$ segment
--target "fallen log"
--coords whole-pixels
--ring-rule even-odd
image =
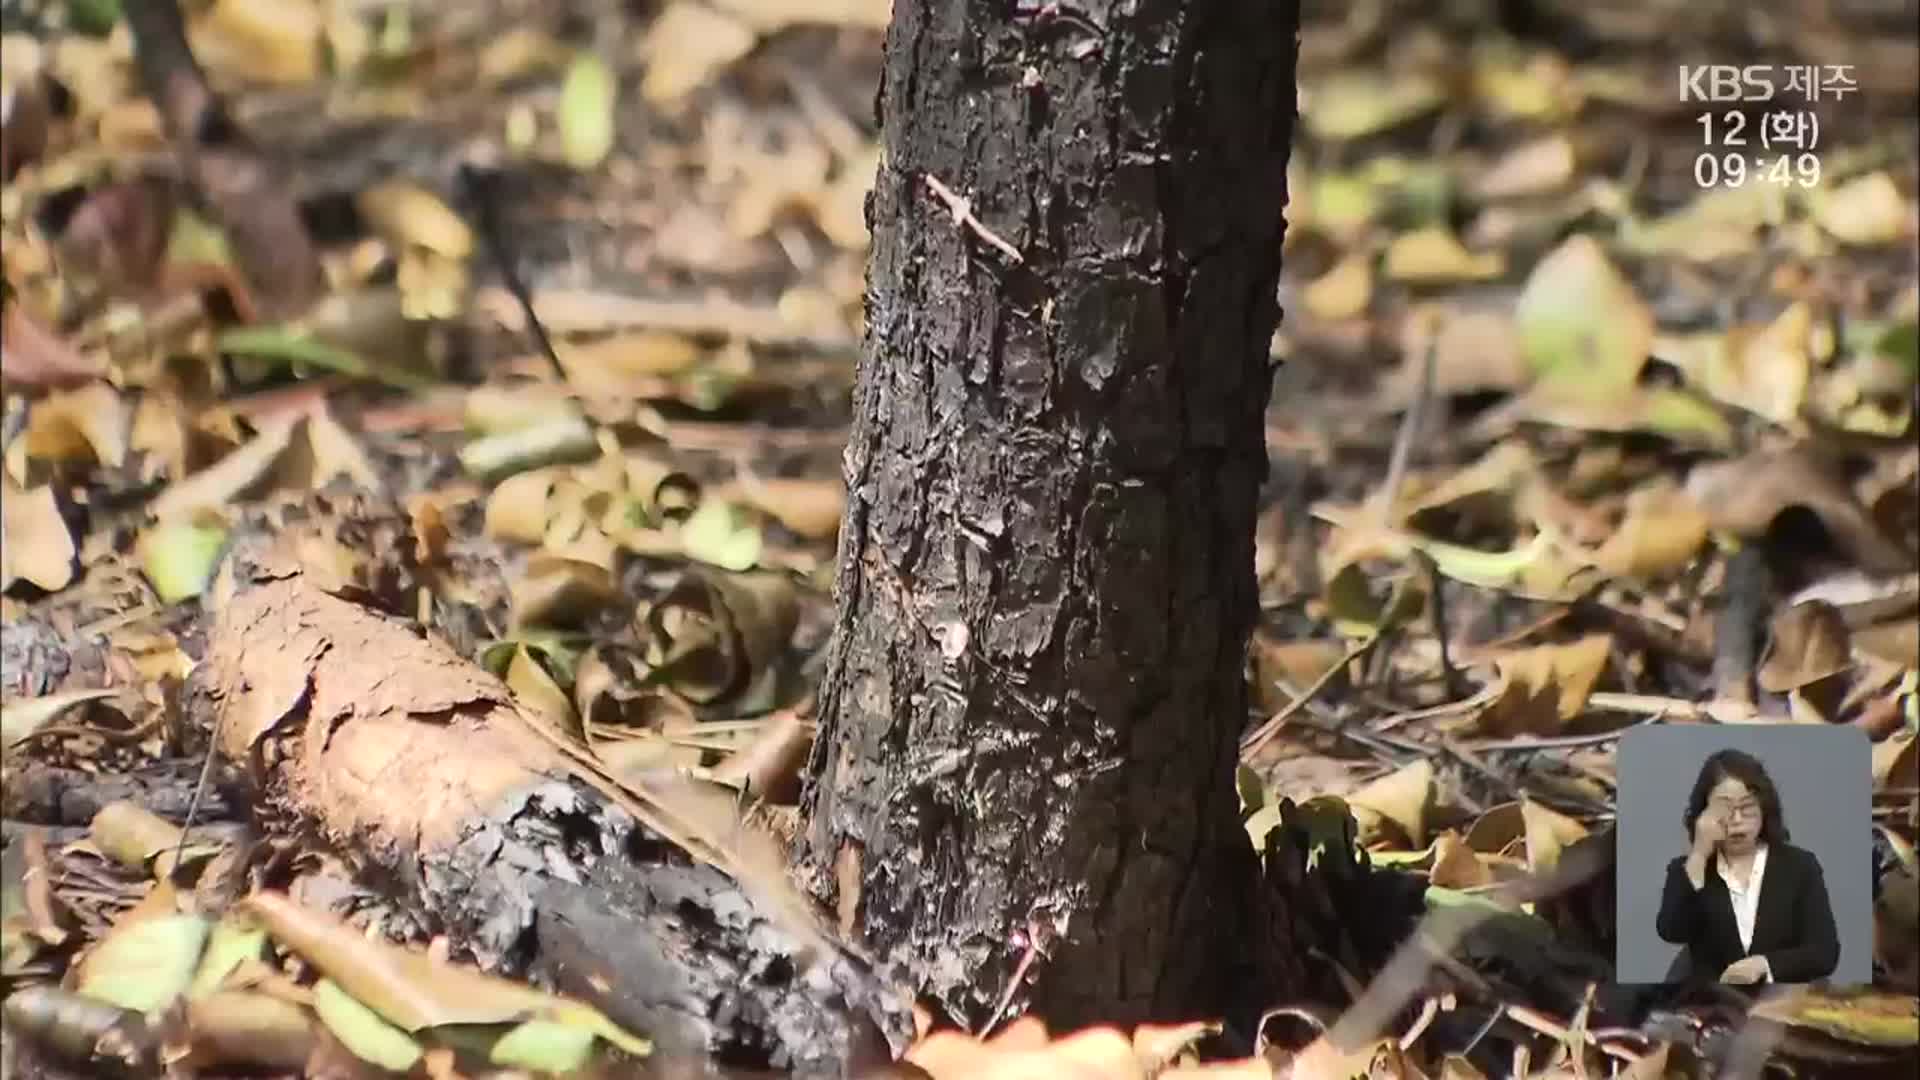
[[[579,760],[495,679],[410,623],[333,593],[280,546],[268,552],[237,550],[218,586],[206,660],[196,673],[192,709],[209,720],[222,757],[240,766],[261,829],[301,838],[339,856],[392,905],[382,926],[417,940],[440,934],[480,966],[586,1000],[624,1027],[654,1040],[657,1057],[701,1069],[767,1068],[800,1075],[846,1075],[893,1057],[911,1030],[905,1006],[855,954],[797,910],[783,871],[731,856],[747,834],[722,837]],[[351,891],[317,886],[308,895],[343,897]]]

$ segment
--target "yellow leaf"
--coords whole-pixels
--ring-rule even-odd
[[[676,101],[708,81],[721,70],[750,51],[758,39],[754,30],[740,21],[702,4],[678,0],[654,19],[640,48],[647,65],[641,93],[649,103],[664,104]]]
[[[1385,257],[1384,273],[1390,280],[1421,283],[1442,283],[1483,280],[1499,277],[1505,272],[1505,260],[1498,252],[1474,253],[1465,248],[1451,230],[1436,226],[1404,233],[1396,237],[1388,247]]]
[[[472,254],[474,243],[472,232],[464,220],[433,193],[408,180],[396,179],[373,184],[355,198],[359,209],[372,228],[397,246],[418,246],[448,258],[463,259]]]
[[[1346,796],[1348,806],[1369,810],[1393,822],[1416,849],[1425,846],[1425,812],[1431,801],[1434,772],[1431,762],[1423,758],[1369,783]]]
[[[1914,232],[1914,213],[1912,204],[1903,199],[1892,177],[1886,171],[1878,171],[1847,182],[1833,189],[1820,191],[1813,201],[1814,217],[1823,229],[1844,243],[1855,246],[1876,246],[1894,243]]]
[[[1509,652],[1496,661],[1502,681],[1501,692],[1478,717],[1478,727],[1489,734],[1506,737],[1522,734],[1550,734],[1581,713],[1609,658],[1612,641],[1610,634],[1593,634],[1570,643],[1545,645]]]
[[[1323,275],[1312,282],[1303,291],[1302,300],[1308,312],[1319,318],[1330,320],[1343,320],[1358,317],[1367,310],[1373,292],[1373,270],[1371,257],[1364,253],[1355,253],[1344,258]]]
[[[1537,876],[1549,873],[1555,868],[1563,848],[1586,836],[1589,830],[1579,822],[1538,803],[1523,793],[1519,804],[1525,827],[1528,869]]]

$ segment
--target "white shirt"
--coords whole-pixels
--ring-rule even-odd
[[[1750,950],[1766,864],[1768,849],[1766,845],[1760,845],[1756,848],[1746,881],[1739,880],[1732,870],[1723,853],[1716,858],[1716,870],[1726,886],[1734,913],[1743,950]],[[1770,965],[1765,980],[1771,981]]]

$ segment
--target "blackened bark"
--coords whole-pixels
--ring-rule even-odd
[[[845,468],[851,496],[838,559],[839,623],[822,690],[804,859],[821,893],[857,867],[859,922],[867,942],[959,1017],[984,1021],[1020,960],[1028,925],[1066,924],[1032,988],[1034,1007],[1055,1024],[1207,1014],[1290,985],[1284,952],[1254,931],[1254,859],[1237,820],[1232,768],[1245,714],[1243,651],[1257,609],[1253,563],[1256,497],[1267,468],[1263,434],[1294,96],[1296,4],[1266,0],[1142,0],[1061,5],[977,0],[897,0],[878,105],[885,154],[868,208],[873,234],[866,341]]]

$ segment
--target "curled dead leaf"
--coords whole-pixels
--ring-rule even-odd
[[[1851,667],[1851,650],[1848,627],[1839,610],[1826,601],[1814,600],[1793,605],[1777,613],[1771,621],[1769,642],[1763,662],[1755,673],[1760,688],[1772,693],[1784,693],[1799,690]]]

